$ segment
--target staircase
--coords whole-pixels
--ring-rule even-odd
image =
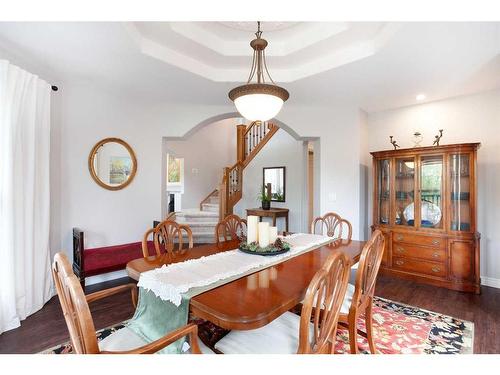
[[[215,237],[214,235],[216,226],[219,221],[219,197],[218,190],[213,190],[200,204],[199,209],[186,209],[176,213],[176,221],[180,224],[184,224],[189,226],[193,233],[193,242],[198,244],[203,243],[215,243]]]
[[[224,168],[223,178],[219,188],[219,193],[221,198],[219,212],[221,218],[233,213],[233,208],[242,197],[243,177],[243,171],[244,169],[279,129],[279,127],[269,122],[254,121],[249,126],[241,125],[237,125],[237,161],[233,166]]]
[[[224,168],[222,180],[218,187],[203,199],[200,204],[198,209],[187,209],[176,213],[176,221],[180,224],[189,225],[192,230],[194,243],[215,243],[215,228],[220,218],[223,218],[232,213],[234,207],[242,197],[243,177],[243,170],[271,138],[280,128],[272,123],[256,121],[247,126],[243,125],[237,125],[237,162],[232,166]]]

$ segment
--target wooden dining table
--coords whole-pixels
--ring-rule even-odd
[[[351,241],[339,240],[288,259],[281,263],[245,276],[192,297],[190,301],[190,311],[194,316],[210,321],[223,328],[233,330],[247,330],[259,328],[271,322],[285,312],[293,308],[303,300],[310,281],[329,255],[334,252],[344,252],[353,264],[358,261],[365,241]],[[169,264],[202,257],[221,252],[233,250],[238,247],[238,241],[228,241],[218,244],[211,244],[203,245],[190,249],[184,254],[180,254],[173,257],[167,254],[132,260],[127,263],[126,270],[131,278],[138,280],[141,273]]]

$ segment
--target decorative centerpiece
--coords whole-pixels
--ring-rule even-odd
[[[288,252],[290,249],[290,245],[279,238],[272,244],[270,244],[264,248],[259,246],[259,243],[253,242],[249,244],[245,241],[240,243],[239,250],[245,253],[257,255],[267,256],[276,255],[282,254]]]
[[[275,255],[282,254],[290,250],[290,245],[277,236],[277,227],[268,225],[270,224],[266,222],[259,222],[258,216],[251,216],[253,215],[247,217],[247,238],[240,243],[239,248],[241,251],[249,254],[260,255]]]

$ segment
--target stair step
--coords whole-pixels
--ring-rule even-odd
[[[218,223],[218,221],[181,221],[177,220],[178,223],[181,224],[187,225],[191,227],[193,229],[195,228],[212,227],[214,228]]]
[[[214,212],[218,213],[219,211],[219,204],[205,203],[203,204],[202,205],[202,211],[205,212]]]
[[[200,227],[194,227],[190,226],[191,230],[192,230],[193,236],[202,235],[214,235],[215,230],[215,226],[205,227],[198,228]]]
[[[201,211],[198,209],[187,209],[176,213],[177,222],[182,223],[211,223],[219,221],[219,214],[217,210],[217,212],[209,211]]]

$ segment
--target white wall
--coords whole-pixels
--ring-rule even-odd
[[[358,108],[354,106],[350,107],[346,105],[338,107],[333,103],[327,107],[300,106],[287,103],[278,118],[303,137],[319,137],[319,145],[315,141],[315,158],[318,158],[319,166],[314,169],[318,172],[319,186],[319,213],[323,214],[331,211],[336,212],[350,221],[353,226],[353,240],[362,238],[360,215],[360,150],[360,114]]]
[[[215,122],[204,127],[197,131],[185,140],[171,140],[164,137],[164,153],[168,152],[179,158],[184,158],[184,193],[182,196],[182,209],[191,208],[198,208],[200,201],[206,197],[210,192],[217,188],[222,179],[223,168],[234,164],[236,160],[236,126],[240,123],[239,119],[227,119]],[[166,171],[166,165],[162,168]]]
[[[422,145],[432,145],[434,135],[438,133],[438,129],[444,129],[441,144],[481,142],[481,147],[478,152],[478,229],[481,234],[481,268],[482,282],[488,285],[500,287],[500,232],[499,228],[500,220],[500,89],[475,95],[460,97],[368,115],[369,136],[368,141],[368,150],[373,151],[391,149],[388,139],[390,135],[394,136],[402,148],[412,147],[412,134],[417,130],[423,134],[424,138]],[[372,204],[370,195],[370,213]]]
[[[303,146],[303,142],[296,140],[284,130],[280,129],[261,150],[245,169],[243,175],[243,196],[234,209],[234,213],[242,217],[246,217],[246,209],[250,208],[261,207],[261,202],[256,199],[261,187],[263,183],[263,168],[285,166],[286,168],[286,183],[285,202],[271,202],[271,207],[280,207],[289,209],[289,230],[297,232],[306,230],[303,225],[304,214],[306,217],[308,212],[303,210],[304,191],[306,178],[304,161],[305,153]],[[285,226],[284,219],[277,219],[277,225],[279,231],[285,230]],[[271,222],[270,218],[262,220]]]
[[[53,135],[51,147],[52,172],[51,183],[52,195],[51,232],[59,235],[54,235],[52,241],[53,252],[64,249],[70,254],[72,237],[71,232],[72,227],[79,227],[85,231],[87,248],[140,241],[145,230],[152,225],[152,221],[161,217],[162,181],[162,137],[166,135],[182,137],[195,125],[210,117],[227,112],[232,108],[209,106],[198,106],[195,112],[192,107],[165,103],[151,103],[87,85],[62,86],[52,109],[53,123]],[[137,174],[133,182],[123,190],[111,191],[101,188],[91,179],[87,166],[88,154],[96,142],[107,137],[119,137],[129,143],[136,153],[138,164]]]

